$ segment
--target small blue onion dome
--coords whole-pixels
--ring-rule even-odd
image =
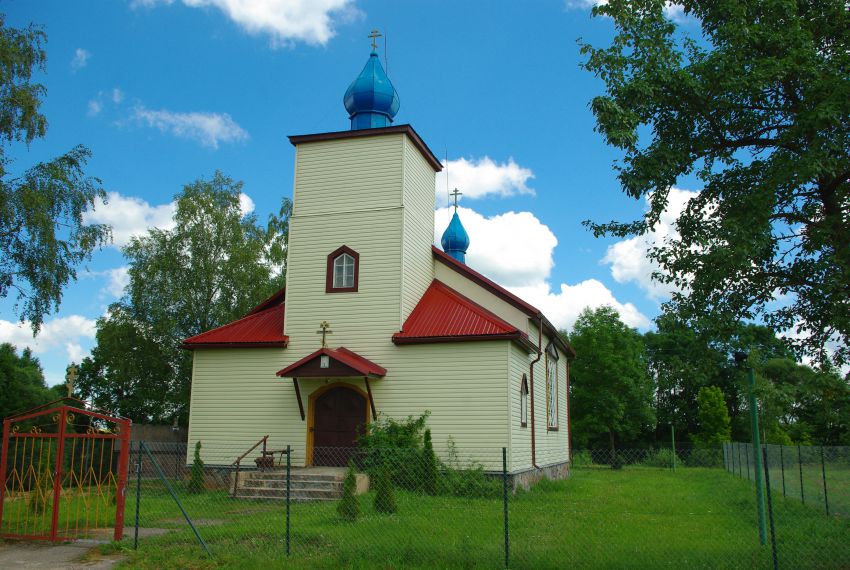
[[[443,251],[460,262],[465,263],[465,255],[470,243],[469,237],[460,220],[456,210],[451,220],[441,239],[441,243]]]
[[[361,72],[348,88],[344,97],[344,105],[350,116],[352,130],[384,127],[389,126],[399,109],[400,103],[399,97],[394,87],[387,76],[380,62],[377,51],[373,48],[369,59]]]

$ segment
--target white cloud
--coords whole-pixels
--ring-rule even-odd
[[[535,176],[530,169],[519,166],[511,157],[507,162],[497,163],[487,156],[479,159],[470,159],[462,158],[444,163],[444,170],[436,175],[435,189],[437,197],[445,197],[447,187],[446,180],[448,175],[448,184],[450,191],[457,187],[464,197],[473,199],[493,195],[504,197],[520,194],[534,194],[534,190],[527,185],[528,181]]]
[[[127,265],[121,267],[107,270],[106,274],[108,278],[108,282],[105,289],[109,294],[116,298],[122,297],[125,289],[130,284],[130,278]]]
[[[669,1],[665,3],[664,10],[665,15],[673,21],[677,23],[685,23],[689,21],[689,17],[685,14],[683,5]],[[565,7],[568,9],[588,9],[598,5],[607,5],[609,0],[565,0]]]
[[[512,292],[541,310],[558,329],[571,329],[582,310],[589,307],[593,309],[603,306],[611,306],[618,312],[622,321],[629,326],[637,328],[648,328],[651,321],[631,303],[620,303],[605,285],[596,279],[588,279],[573,285],[561,284],[558,292],[552,292],[548,283],[541,283],[527,287],[508,287]]]
[[[218,9],[248,33],[255,34],[266,34],[271,37],[273,46],[284,46],[296,41],[324,45],[335,35],[334,24],[351,20],[359,14],[352,0],[183,0],[183,5],[200,8],[213,7]],[[133,0],[131,7],[152,7],[158,4],[171,5],[175,0]]]
[[[654,300],[668,299],[675,288],[672,284],[663,284],[652,279],[652,273],[660,268],[647,258],[648,252],[654,246],[663,244],[667,239],[678,239],[679,235],[676,229],[676,220],[690,199],[699,194],[693,191],[672,188],[669,194],[668,205],[654,229],[649,233],[619,241],[608,247],[603,263],[610,265],[612,275],[618,283],[634,282]]]
[[[36,356],[55,350],[64,350],[68,360],[79,363],[88,353],[80,344],[83,339],[94,339],[96,332],[96,321],[77,315],[71,315],[67,317],[55,318],[44,323],[38,335],[34,339],[31,329],[31,324],[27,321],[16,323],[0,319],[0,343],[10,343],[20,349],[27,347],[31,349]]]
[[[75,72],[80,69],[84,68],[87,64],[92,54],[86,50],[82,48],[77,48],[71,61],[71,69]]]
[[[240,193],[239,198],[240,206],[240,210],[243,217],[253,212],[255,208],[255,204],[251,198],[245,193]]]
[[[106,203],[98,199],[95,203],[94,209],[84,214],[84,222],[88,224],[98,223],[111,225],[113,234],[113,244],[117,249],[129,243],[131,237],[144,234],[151,228],[170,229],[174,227],[173,217],[176,207],[173,202],[152,207],[148,202],[138,198],[123,196],[115,192],[109,192]]]
[[[226,113],[185,112],[174,112],[166,110],[152,110],[138,104],[133,111],[132,119],[136,122],[145,126],[156,128],[163,132],[172,134],[178,137],[197,141],[203,146],[217,149],[220,143],[232,143],[245,141],[249,138],[248,133],[243,129]]]
[[[548,277],[554,264],[551,254],[558,242],[554,234],[530,212],[510,212],[486,218],[470,208],[459,207],[458,213],[470,238],[470,245],[466,258],[468,264],[497,282],[507,287],[532,285]],[[435,212],[435,236],[438,243],[450,219],[452,209],[441,208]],[[515,239],[520,234],[524,239]]]
[[[630,326],[644,328],[650,325],[649,319],[632,304],[619,302],[605,285],[594,279],[586,280],[573,285],[562,283],[553,288],[550,282],[550,274],[554,266],[553,253],[558,241],[550,229],[529,212],[511,212],[487,218],[471,209],[460,207],[458,212],[470,237],[470,247],[466,256],[467,264],[540,309],[557,327],[569,329],[585,306],[593,308],[609,304],[619,312],[623,321]],[[435,235],[438,241],[449,221],[450,209],[442,208],[435,211]]]
[[[102,110],[102,105],[100,101],[96,99],[93,99],[88,102],[87,109],[87,114],[90,116],[95,116],[99,114]]]
[[[116,105],[121,103],[124,98],[124,94],[121,89],[117,88],[113,88],[111,95],[112,100]]]

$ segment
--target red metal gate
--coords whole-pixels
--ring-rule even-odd
[[[115,528],[111,538],[117,541],[122,539],[129,455],[130,421],[91,410],[67,405],[60,400],[4,420],[0,476],[0,537],[5,538],[60,541],[97,537],[97,530]],[[84,407],[83,401],[72,400]]]

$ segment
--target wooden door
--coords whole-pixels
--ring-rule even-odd
[[[319,396],[314,402],[313,466],[346,466],[356,446],[356,440],[360,427],[366,422],[366,399],[354,389],[343,387],[336,387],[328,390]]]

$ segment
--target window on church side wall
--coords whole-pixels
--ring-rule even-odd
[[[524,374],[521,379],[520,394],[520,427],[527,427],[528,411],[528,395],[529,393],[527,379],[526,375]]]
[[[326,293],[353,292],[358,291],[359,279],[359,254],[347,246],[342,246],[329,254],[327,260]]]
[[[552,344],[546,351],[546,391],[547,413],[547,430],[558,430],[558,358],[557,351]]]

